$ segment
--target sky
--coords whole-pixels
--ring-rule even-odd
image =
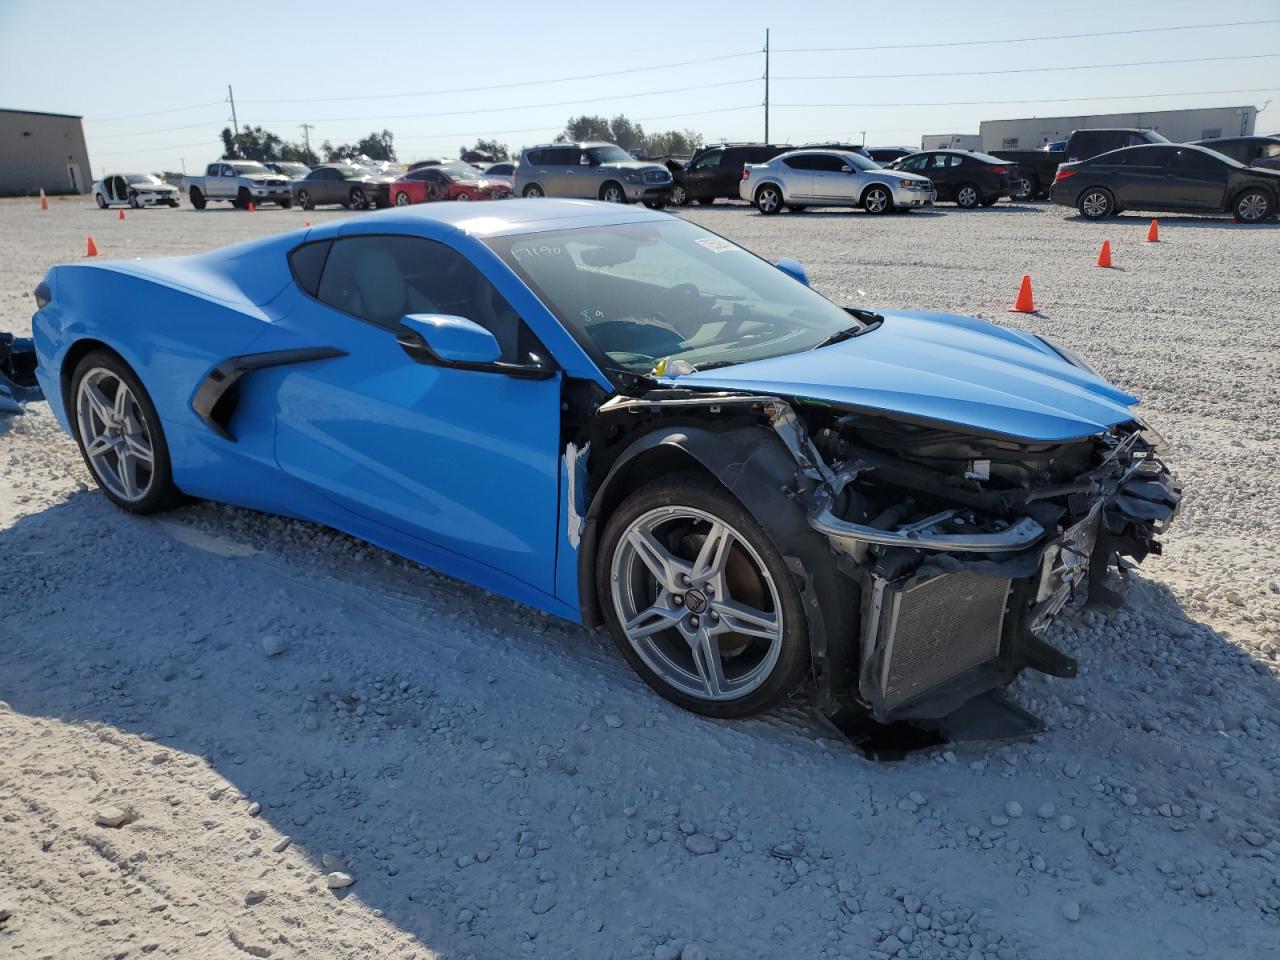
[[[288,140],[302,140],[302,123],[311,123],[311,143],[355,141],[373,130],[390,129],[401,160],[452,156],[481,136],[519,147],[552,139],[572,114],[625,114],[649,130],[694,129],[710,142],[764,138],[764,30],[770,29],[770,140],[797,143],[834,139],[878,145],[919,145],[922,133],[976,133],[982,119],[1276,103],[1258,115],[1257,132],[1280,132],[1280,24],[1215,25],[1280,18],[1280,0],[1233,0],[1210,13],[1202,0],[1084,0],[1015,6],[920,0],[903,3],[706,1],[698,4],[476,2],[368,4],[344,0],[199,5],[80,2],[76,0],[0,0],[0,107],[83,115],[93,175],[122,170],[196,170],[221,153],[220,130],[231,123],[227,86],[232,85],[240,125],[263,125]],[[1113,34],[1071,39],[1025,39],[1089,33]]]

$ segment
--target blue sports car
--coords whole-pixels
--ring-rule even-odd
[[[812,290],[794,260],[771,264],[717,235],[664,213],[595,202],[540,200],[413,207],[317,226],[191,257],[56,266],[37,287],[33,333],[41,388],[107,497],[124,509],[145,515],[193,496],[324,523],[457,577],[574,621],[607,625],[621,652],[648,685],[678,704],[713,717],[741,716],[769,708],[811,677],[823,710],[860,709],[880,720],[939,717],[1028,667],[1070,677],[1076,665],[1043,638],[1056,613],[1102,585],[1110,565],[1149,554],[1180,503],[1153,431],[1134,413],[1135,398],[1103,381],[1079,356],[1033,335],[954,315],[841,308]]]

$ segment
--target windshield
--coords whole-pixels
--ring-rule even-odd
[[[440,165],[439,169],[443,170],[453,178],[465,180],[473,180],[481,178],[481,173],[476,168],[464,162],[449,162]]]
[[[140,184],[155,185],[163,183],[155,175],[146,174],[140,175],[127,175],[126,179],[129,184]]]
[[[553,313],[606,368],[647,374],[661,358],[678,358],[696,366],[737,363],[813,349],[833,334],[860,325],[850,314],[765,261],[725,239],[685,221],[669,220],[490,238],[486,243],[529,285]]]
[[[864,171],[868,170],[881,169],[880,164],[865,155],[848,152],[841,154],[841,159],[855,169]]]
[[[586,151],[593,160],[599,163],[631,162],[635,159],[619,146],[611,145],[592,147]]]
[[[282,173],[297,176],[304,175],[309,172],[310,168],[301,163],[283,162],[277,165]]]
[[[231,165],[240,174],[246,175],[269,174],[272,172],[260,163],[252,162],[238,162]]]
[[[339,169],[344,179],[362,179],[371,176],[371,172],[361,167],[344,167]]]

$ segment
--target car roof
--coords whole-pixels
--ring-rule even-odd
[[[530,150],[554,148],[555,147],[565,147],[581,149],[603,146],[616,146],[612,142],[606,141],[559,141],[533,145],[529,147],[524,148],[525,153]]]
[[[1280,142],[1280,135],[1244,135],[1240,136],[1208,138],[1190,142],[1194,145],[1206,145],[1216,143],[1261,141],[1273,143]]]
[[[419,204],[402,207],[392,207],[356,218],[334,221],[312,229],[307,239],[320,239],[340,235],[388,232],[438,236],[454,230],[478,237],[530,234],[583,227],[674,220],[670,215],[639,206],[635,207],[592,200],[529,198],[482,204],[452,203]]]

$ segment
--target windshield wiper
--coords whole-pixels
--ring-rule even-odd
[[[858,308],[846,308],[846,311],[859,320],[859,325],[834,332],[810,349],[815,350],[851,339],[870,332],[881,326],[884,321],[884,317],[876,313]]]
[[[745,361],[723,360],[716,360],[694,365],[695,370],[699,372],[736,365]]]

